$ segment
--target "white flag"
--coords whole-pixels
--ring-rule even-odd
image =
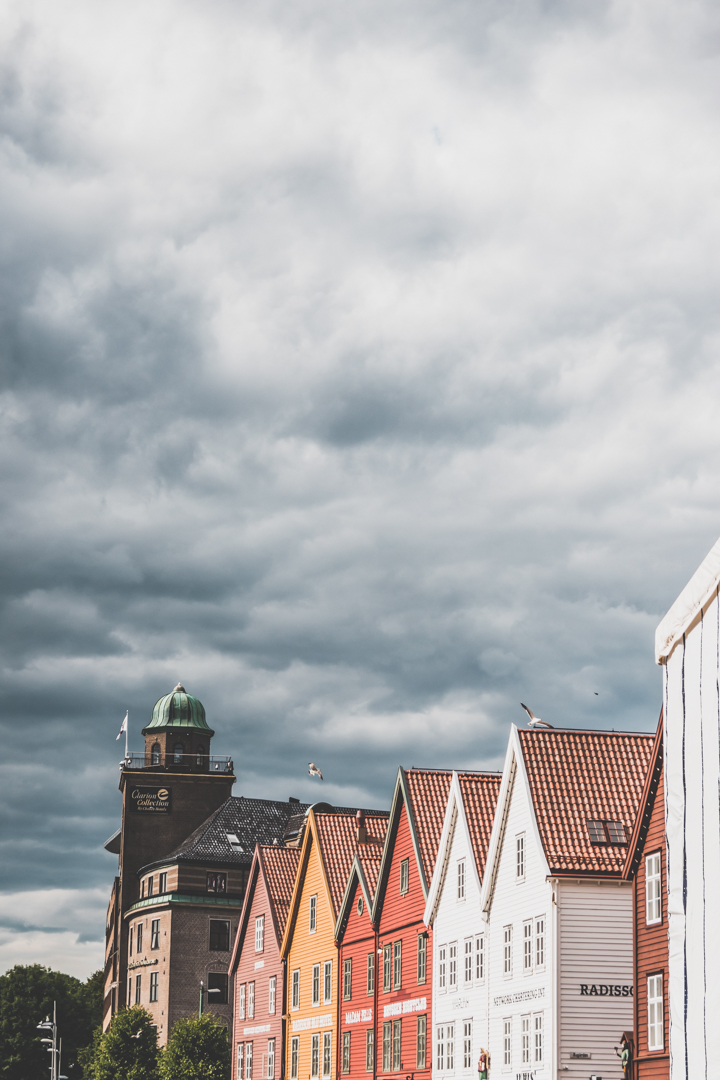
[[[128,710],[122,723],[119,734],[116,738],[116,742],[121,738],[122,734],[127,732],[128,716],[129,710]]]

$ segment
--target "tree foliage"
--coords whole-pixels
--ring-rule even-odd
[[[157,1032],[151,1015],[138,1005],[128,1009],[124,1009],[115,1015],[107,1032],[96,1031],[93,1043],[81,1057],[84,1080],[157,1080],[158,1075],[157,1068],[158,1059]]]
[[[57,1002],[57,1024],[63,1043],[62,1071],[72,1078],[81,1071],[78,1067],[68,1071],[76,1062],[78,1050],[90,1042],[95,1027],[102,1021],[102,972],[97,972],[85,983],[73,977],[36,964],[15,967],[0,977],[0,1076],[5,1080],[48,1080],[50,1057],[40,1039],[48,1034],[37,1030],[37,1025],[48,1016],[52,1019],[53,1002]]]
[[[160,1058],[159,1072],[160,1080],[229,1080],[231,1071],[231,1052],[226,1029],[210,1012],[202,1016],[178,1020],[173,1027],[167,1044]]]

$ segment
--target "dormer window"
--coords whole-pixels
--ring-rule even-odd
[[[174,764],[178,765],[182,764],[184,753],[184,745],[179,742],[174,745],[173,752],[173,760]]]
[[[160,764],[160,760],[161,752],[160,744],[156,742],[152,745],[151,752],[151,764],[155,766]]]
[[[603,845],[624,846],[627,842],[624,824],[620,821],[588,820],[587,825],[590,842],[594,845]]]

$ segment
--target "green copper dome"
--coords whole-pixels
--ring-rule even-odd
[[[184,687],[179,682],[172,692],[159,699],[154,706],[151,721],[142,731],[143,735],[157,731],[169,729],[180,731],[185,730],[193,730],[205,733],[209,736],[215,735],[207,724],[205,710],[201,702],[193,696],[187,693]]]

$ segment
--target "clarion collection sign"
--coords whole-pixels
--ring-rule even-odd
[[[131,812],[156,813],[169,813],[171,809],[171,789],[164,787],[133,787],[130,792],[130,801],[129,808]]]

